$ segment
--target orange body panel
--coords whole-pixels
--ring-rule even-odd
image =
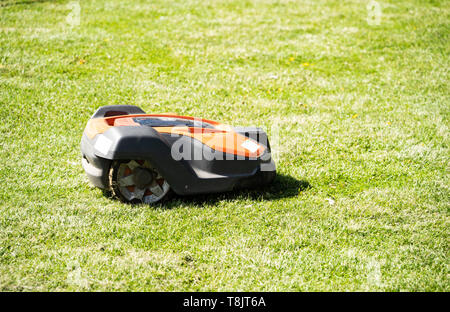
[[[209,128],[189,127],[154,127],[152,128],[161,133],[184,135],[195,139],[215,150],[231,154],[248,157],[259,157],[266,148],[255,141],[233,131],[232,127],[209,120],[187,116],[181,116],[174,114],[137,114],[133,115],[127,115],[115,116],[104,118],[89,119],[85,132],[90,139],[94,138],[97,134],[102,133],[114,126],[141,126],[132,119],[138,117],[170,117],[182,119],[194,120],[200,122],[207,123],[215,127],[213,129]],[[244,147],[246,141],[250,141],[255,148],[252,151]]]
[[[189,127],[155,127],[154,129],[161,133],[176,134],[184,135],[198,140],[204,144],[215,150],[231,154],[248,157],[258,157],[264,152],[265,148],[257,142],[237,133],[233,131],[226,131],[220,130]],[[253,152],[243,147],[243,143],[250,140],[257,144],[257,149]]]
[[[103,133],[107,130],[112,126],[107,123],[104,118],[96,118],[94,119],[90,119],[87,124],[85,131],[86,135],[91,139],[92,139],[98,134]]]

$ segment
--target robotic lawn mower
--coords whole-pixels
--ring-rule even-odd
[[[263,186],[272,182],[276,174],[275,164],[271,157],[270,148],[266,133],[261,128],[235,128],[205,119],[171,114],[147,114],[139,107],[127,105],[101,106],[89,120],[82,136],[81,145],[83,167],[92,184],[102,189],[111,190],[115,196],[125,202],[150,204],[158,202],[166,198],[169,190],[181,195],[221,192],[242,188]]]

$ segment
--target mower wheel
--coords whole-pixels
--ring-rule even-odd
[[[150,163],[148,160],[128,160],[124,161],[114,161],[111,167],[109,176],[111,188],[114,195],[122,201],[135,204],[143,203],[148,204],[153,204],[159,202],[167,197],[170,187],[166,180],[160,174]]]

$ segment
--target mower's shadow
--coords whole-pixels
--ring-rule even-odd
[[[35,4],[36,3],[50,2],[50,0],[20,0],[18,1],[13,1],[2,3],[0,3],[0,7],[5,7],[19,5]]]
[[[193,205],[198,207],[202,207],[206,204],[213,204],[222,200],[230,200],[242,198],[249,198],[255,200],[273,200],[296,196],[301,192],[311,187],[310,183],[305,180],[298,180],[290,176],[281,174],[277,174],[276,178],[270,185],[255,189],[240,189],[229,192],[198,195],[184,196],[172,195],[171,199],[161,204],[161,208],[170,209],[176,208],[181,205]]]
[[[234,190],[229,192],[205,194],[198,195],[180,196],[172,193],[169,199],[153,206],[165,209],[173,209],[183,205],[193,205],[200,208],[206,204],[213,204],[222,200],[229,200],[247,198],[254,200],[273,200],[296,196],[301,192],[312,187],[309,182],[305,180],[298,180],[290,176],[281,174],[277,174],[276,178],[270,185],[254,189],[244,189]],[[103,190],[102,192],[104,196],[114,199],[111,191]],[[139,206],[145,204],[129,204]]]

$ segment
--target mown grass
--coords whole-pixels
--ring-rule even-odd
[[[81,1],[80,25],[72,26],[66,21],[71,9],[65,1],[0,1],[0,290],[65,290],[196,290],[379,291],[449,291],[449,89],[448,85],[450,14],[447,1],[378,1],[382,14],[378,25],[368,22],[367,1],[247,1]],[[163,206],[129,206],[105,196],[101,191],[90,186],[81,167],[79,143],[86,122],[97,106],[134,103],[148,112],[170,112],[203,117],[235,125],[257,125],[267,128],[276,152],[279,176],[274,185],[266,189],[193,197],[177,197]]]

